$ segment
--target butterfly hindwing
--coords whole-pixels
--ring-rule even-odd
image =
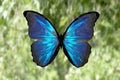
[[[30,38],[35,39],[37,39],[37,41],[36,41],[31,45],[31,49],[33,58],[33,61],[40,66],[44,67],[45,66],[49,64],[51,62],[52,62],[55,57],[56,56],[59,49],[58,33],[56,31],[50,22],[42,15],[36,12],[32,11],[26,11],[25,10],[24,15],[26,18],[28,22],[29,30],[29,34]]]
[[[63,49],[66,55],[72,64],[77,67],[81,67],[82,66],[86,63],[87,63],[89,55],[91,51],[91,47],[87,42],[87,40],[90,40],[92,38],[93,34],[93,28],[97,19],[98,19],[99,15],[99,13],[95,12],[90,12],[85,14],[84,14],[79,17],[73,21],[70,25],[66,30],[63,36],[64,36],[63,44],[63,46],[64,44]]]

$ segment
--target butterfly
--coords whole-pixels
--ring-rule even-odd
[[[34,11],[26,10],[28,11],[24,11],[24,13],[23,13],[28,23],[29,29],[28,27],[28,32],[31,39],[35,39],[36,41],[32,43],[31,48],[32,55],[33,57],[33,61],[38,65],[42,67],[44,67],[51,63],[54,59],[58,53],[59,49],[62,48],[69,61],[76,67],[81,67],[86,63],[88,62],[88,59],[91,52],[91,47],[88,43],[87,41],[91,39],[93,35],[93,30],[95,23],[97,20],[99,16],[99,13],[95,11],[89,12],[81,15],[72,22],[67,28],[63,35],[59,35],[55,28],[52,24],[46,17],[39,13]]]

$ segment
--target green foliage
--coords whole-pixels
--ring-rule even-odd
[[[119,0],[105,0],[107,1],[99,0],[91,0],[87,1],[83,0],[0,0],[0,15],[1,13],[0,20],[0,80],[120,80],[120,26],[120,22],[119,24],[120,18],[120,4]],[[90,42],[92,49],[90,57],[88,62],[84,67],[78,68],[73,67],[69,62],[65,56],[62,50],[60,50],[58,55],[54,61],[48,66],[44,68],[42,68],[33,63],[30,49],[30,45],[32,42],[29,37],[28,34],[28,28],[27,23],[23,15],[23,11],[25,11],[26,10],[34,10],[43,14],[51,21],[56,28],[58,32],[62,34],[65,30],[68,25],[76,18],[80,15],[86,12],[93,11],[97,11],[100,13],[100,17],[96,23],[94,30],[94,36]]]

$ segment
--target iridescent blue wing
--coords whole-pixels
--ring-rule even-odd
[[[31,49],[33,58],[33,61],[38,65],[43,67],[47,65],[52,62],[55,57],[57,54],[59,47],[58,34],[50,22],[42,15],[36,12],[32,11],[26,11],[25,10],[24,15],[26,18],[28,22],[29,30],[29,34],[30,38],[35,39],[37,39],[37,41],[36,41],[31,45]]]
[[[99,15],[99,13],[95,12],[88,12],[90,13],[86,13],[82,15],[73,21],[70,25],[66,30],[64,34],[63,33],[64,38],[63,43],[63,49],[65,53],[69,60],[74,66],[79,67],[83,66],[86,62],[87,63],[91,50],[91,46],[87,43],[87,40],[90,40],[92,38],[93,34],[93,28],[97,19],[98,19]]]

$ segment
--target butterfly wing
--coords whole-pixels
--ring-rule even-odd
[[[97,19],[98,19],[99,15],[99,13],[95,12],[88,12],[90,13],[86,13],[82,15],[73,21],[70,25],[66,30],[63,36],[64,36],[63,45],[63,49],[65,53],[69,60],[74,66],[79,67],[83,66],[86,62],[87,64],[88,58],[89,56],[91,51],[91,47],[87,42],[87,40],[90,40],[92,38],[93,34],[93,28]]]
[[[47,65],[51,62],[52,62],[55,57],[56,56],[59,49],[58,33],[57,33],[55,29],[49,21],[42,15],[36,12],[32,11],[26,11],[23,13],[26,18],[28,22],[29,30],[29,34],[30,38],[35,39],[37,39],[37,41],[36,41],[31,45],[31,49],[33,58],[33,61],[38,65],[43,67]]]

